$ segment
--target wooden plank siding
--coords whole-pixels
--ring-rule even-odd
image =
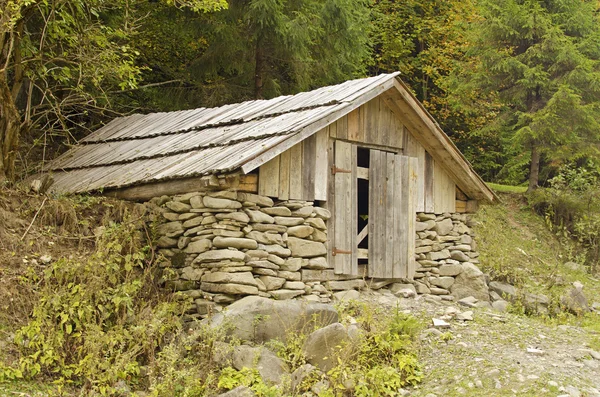
[[[329,128],[324,128],[298,144],[283,152],[266,163],[259,168],[259,194],[277,198],[281,200],[304,200],[309,201],[320,200],[327,201],[328,172],[328,142]]]
[[[434,180],[433,185],[434,207],[434,213],[439,214],[446,212],[455,213],[455,203],[456,199],[455,197],[456,187],[454,182],[439,164],[439,163],[434,162]]]
[[[415,266],[414,260],[416,185],[418,160],[410,157],[371,149],[370,154],[369,181],[369,249],[368,276],[376,278],[413,278]]]
[[[356,244],[357,233],[356,166],[356,145],[341,141],[335,141],[335,148],[334,167],[348,172],[338,172],[333,175],[335,192],[334,199],[334,210],[332,214],[334,242],[330,246],[335,274],[358,275],[357,242]]]
[[[290,199],[312,201],[326,201],[331,198],[328,194],[331,170],[330,159],[333,154],[329,145],[330,139],[344,141],[365,147],[404,155],[416,159],[415,168],[415,211],[433,213],[456,212],[456,185],[448,173],[433,158],[414,135],[412,130],[404,126],[388,105],[385,97],[381,96],[371,100],[326,127],[285,151],[260,167],[259,175],[259,193],[284,200]]]

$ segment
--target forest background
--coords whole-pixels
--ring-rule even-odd
[[[486,181],[514,184],[547,185],[565,172],[582,171],[590,183],[599,174],[598,145],[600,134],[600,27],[597,0],[429,0],[228,0],[0,0],[0,179],[15,181],[41,168],[46,161],[110,119],[122,115],[215,106],[247,100],[291,94],[346,80],[400,70],[401,76]]]

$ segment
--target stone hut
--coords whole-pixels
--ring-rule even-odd
[[[328,301],[333,291],[381,287],[394,282],[412,282],[417,292],[460,297],[460,288],[453,288],[457,276],[475,271],[478,255],[468,215],[482,202],[492,203],[497,199],[452,142],[395,73],[361,79],[294,95],[209,108],[117,118],[93,133],[47,167],[54,180],[49,190],[62,193],[97,193],[148,203],[160,213],[156,227],[160,251],[167,260],[164,265],[172,268],[167,286],[195,297],[200,315],[215,303],[228,303],[246,295],[259,295],[282,299],[304,296],[307,300]]]

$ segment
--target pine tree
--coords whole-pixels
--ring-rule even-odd
[[[528,180],[529,190],[535,189],[539,182],[541,164],[562,161],[596,154],[600,127],[600,26],[596,13],[597,2],[586,0],[481,0],[479,6],[480,21],[472,25],[472,46],[470,54],[478,60],[470,64],[474,69],[464,68],[457,89],[463,92],[484,92],[499,99],[504,106],[492,127],[488,126],[488,132],[495,128],[497,134],[505,140],[505,154],[509,153],[513,159],[505,159],[505,173],[511,166],[528,164]],[[481,134],[481,130],[473,133]]]

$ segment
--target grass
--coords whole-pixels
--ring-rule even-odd
[[[496,192],[501,193],[506,193],[521,194],[526,192],[527,190],[527,186],[517,186],[505,185],[493,183],[487,183],[487,184],[490,188]]]

